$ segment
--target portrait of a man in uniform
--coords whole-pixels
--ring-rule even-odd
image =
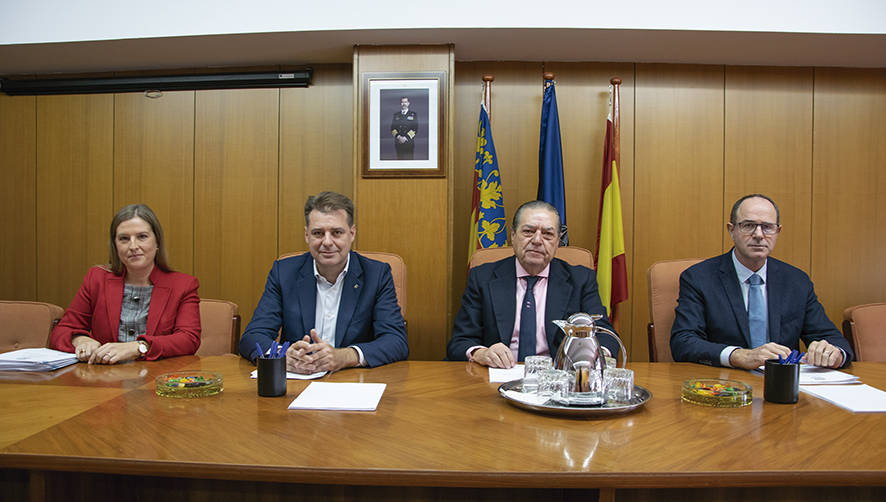
[[[381,160],[396,160],[400,161],[429,160],[427,127],[428,107],[428,91],[424,89],[410,89],[383,89],[380,94],[381,108],[381,122],[380,131],[382,138],[379,146],[381,147],[380,156]]]
[[[394,144],[398,160],[413,160],[414,156],[415,144],[414,140],[418,132],[418,117],[415,111],[409,109],[410,105],[409,98],[405,96],[400,98],[400,110],[394,113],[391,124],[391,133],[394,139]]]

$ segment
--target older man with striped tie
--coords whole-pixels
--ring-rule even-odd
[[[600,300],[594,271],[584,266],[573,266],[554,257],[560,238],[560,216],[556,208],[544,201],[525,202],[514,214],[511,231],[511,240],[515,255],[499,261],[478,266],[470,271],[460,310],[455,320],[452,337],[448,345],[447,356],[449,360],[469,360],[488,367],[509,368],[529,355],[555,354],[565,334],[551,322],[578,312],[604,315],[597,325],[612,329]],[[605,335],[600,341],[615,356],[618,352],[618,343]]]

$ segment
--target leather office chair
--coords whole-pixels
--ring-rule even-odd
[[[594,270],[594,261],[592,252],[587,249],[575,246],[557,247],[555,257],[565,261],[572,265],[582,265]],[[479,249],[474,252],[469,263],[469,268],[473,268],[479,265],[496,261],[512,256],[514,253],[512,246],[505,246],[507,247]]]
[[[651,321],[647,327],[650,362],[673,362],[669,343],[671,330],[675,317],[675,310],[679,293],[679,278],[681,273],[689,267],[701,261],[700,259],[683,259],[656,262],[649,267],[647,274]]]
[[[239,343],[241,318],[238,312],[238,305],[230,301],[204,298],[200,300],[201,336],[201,343],[196,355],[201,356],[208,356],[238,353],[237,347]]]
[[[407,284],[406,267],[404,260],[397,254],[385,252],[381,252],[359,251],[355,250],[360,254],[368,258],[387,263],[391,266],[393,280],[398,301],[404,321],[407,319],[406,299],[406,288]],[[291,252],[278,256],[278,260],[302,254],[305,252]]]
[[[843,315],[844,319],[843,326],[845,336],[854,350],[857,361],[867,361],[886,362],[886,303],[875,303],[855,306],[845,309]]]
[[[61,318],[64,312],[62,307],[49,303],[25,301],[0,301],[0,353],[25,348],[38,348],[47,346],[49,334]]]

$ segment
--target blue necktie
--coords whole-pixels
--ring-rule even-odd
[[[752,349],[767,343],[768,324],[767,317],[767,309],[763,297],[762,286],[763,282],[761,276],[754,274],[747,280],[750,285],[748,296],[748,304],[749,326]]]
[[[538,276],[525,276],[527,288],[522,303],[520,328],[519,332],[518,361],[523,362],[526,356],[536,355],[536,308],[533,290],[535,285],[539,278]]]

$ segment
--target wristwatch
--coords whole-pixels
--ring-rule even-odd
[[[144,340],[138,340],[137,342],[138,344],[139,358],[146,356],[149,350],[149,344]]]

